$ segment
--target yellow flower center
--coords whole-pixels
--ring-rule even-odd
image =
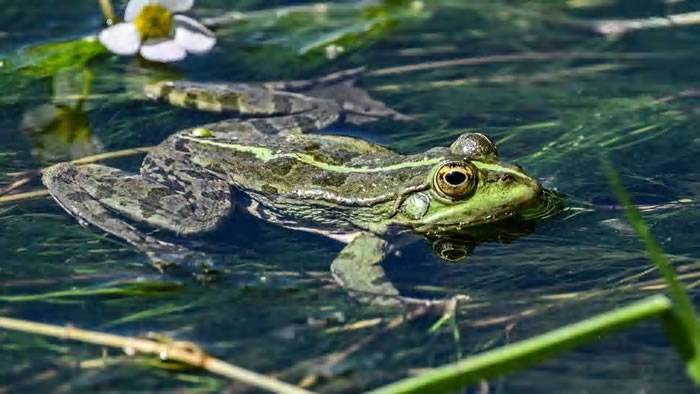
[[[149,4],[151,5],[146,5],[135,19],[134,23],[143,41],[151,39],[161,39],[170,37],[173,26],[173,15],[168,9],[161,5],[157,4]]]

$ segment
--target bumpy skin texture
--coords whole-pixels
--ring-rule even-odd
[[[373,100],[352,84],[354,75],[341,73],[310,82],[271,83],[258,85],[242,84],[198,84],[186,82],[167,82],[146,87],[148,96],[185,107],[247,115],[246,119],[232,119],[178,132],[168,138],[145,157],[139,174],[127,174],[117,169],[99,165],[79,166],[65,163],[50,167],[42,179],[57,202],[83,223],[91,224],[136,246],[161,265],[193,260],[192,253],[179,246],[164,243],[145,234],[128,222],[135,221],[183,235],[198,235],[214,230],[229,217],[236,204],[261,219],[287,227],[319,233],[350,243],[332,264],[333,273],[340,284],[358,293],[380,295],[385,305],[398,297],[398,291],[385,279],[380,264],[391,248],[381,237],[388,232],[411,231],[433,235],[506,218],[535,203],[541,194],[540,184],[517,167],[499,162],[492,142],[480,133],[463,134],[450,148],[435,148],[418,155],[403,155],[360,139],[328,135],[304,134],[322,129],[344,117],[346,121],[360,122],[383,117],[402,119],[407,118]],[[446,163],[468,170],[468,190],[457,196],[448,196],[435,185]],[[463,181],[460,174],[452,174],[441,183]]]

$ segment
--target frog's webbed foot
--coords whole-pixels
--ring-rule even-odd
[[[373,98],[362,88],[355,86],[356,78],[330,84],[322,84],[313,87],[304,93],[309,96],[331,100],[336,102],[341,109],[344,121],[350,123],[358,125],[382,119],[390,119],[402,121],[409,121],[415,118],[401,113],[389,107],[381,101]]]
[[[433,301],[401,296],[399,292],[395,287],[386,277],[384,269],[380,265],[389,252],[389,244],[384,240],[370,233],[362,233],[349,242],[334,260],[331,266],[331,271],[334,279],[356,299],[363,303],[384,306],[397,306],[409,304],[417,304],[424,305],[431,304]]]
[[[301,93],[307,96],[333,101],[339,106],[345,122],[359,125],[363,123],[385,119],[390,119],[402,121],[409,121],[414,119],[387,106],[382,102],[371,97],[366,90],[356,86],[357,81],[365,71],[365,66],[352,69],[342,70],[318,78],[305,81],[286,81],[266,83],[266,86],[279,90]]]
[[[204,283],[208,283],[216,281],[220,278],[222,271],[207,254],[189,249],[183,246],[157,241],[157,243],[151,242],[139,245],[138,249],[145,253],[155,268],[162,273],[179,277],[193,277],[199,282]]]

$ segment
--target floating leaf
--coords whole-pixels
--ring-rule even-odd
[[[3,70],[10,72],[19,72],[27,76],[39,78],[52,76],[65,69],[75,67],[82,67],[86,65],[91,61],[99,56],[108,53],[105,47],[99,43],[95,37],[87,37],[85,38],[62,42],[45,44],[29,47],[21,51],[15,55],[3,60],[4,67]]]

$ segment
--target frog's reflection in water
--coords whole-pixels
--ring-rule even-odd
[[[507,243],[512,242],[521,237],[531,234],[535,229],[536,225],[536,221],[532,220],[519,219],[507,219],[500,222],[471,228],[459,232],[435,235],[428,235],[426,238],[432,247],[436,255],[445,262],[454,263],[460,263],[468,261],[468,258],[474,251],[479,244],[488,242]]]

